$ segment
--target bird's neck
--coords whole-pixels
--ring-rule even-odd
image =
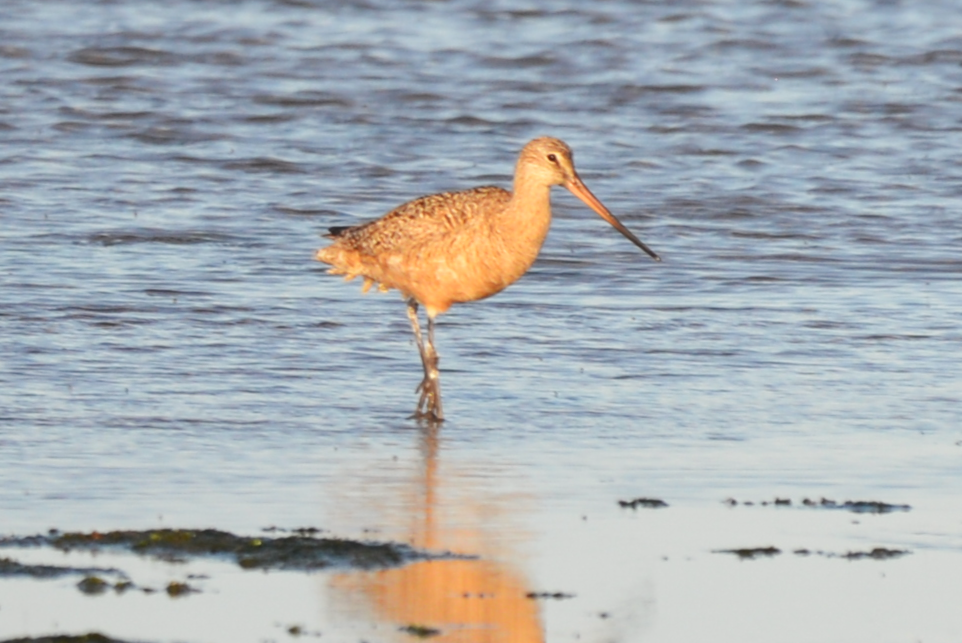
[[[550,196],[550,187],[540,182],[525,180],[523,174],[515,178],[511,197],[507,205],[500,213],[500,220],[494,226],[503,246],[506,250],[505,261],[513,265],[511,281],[520,277],[534,262],[547,236],[551,221]]]
[[[549,225],[551,216],[550,205],[550,186],[530,179],[522,172],[518,172],[514,180],[511,201],[508,209],[513,211],[513,216],[533,224],[537,220],[545,226]]]

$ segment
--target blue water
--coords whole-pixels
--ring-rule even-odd
[[[960,640],[962,465],[962,283],[959,138],[962,109],[962,11],[951,2],[854,1],[521,3],[507,2],[177,2],[158,5],[124,2],[0,4],[0,525],[6,535],[47,530],[210,526],[242,533],[314,525],[342,537],[399,540],[480,555],[476,568],[424,572],[247,576],[216,569],[201,594],[178,601],[128,596],[88,599],[68,581],[0,581],[0,637],[90,631],[146,641],[282,641],[290,623],[338,640],[412,640],[397,628],[437,618],[441,641]],[[327,227],[374,218],[416,195],[483,184],[509,185],[517,151],[540,134],[567,140],[584,181],[602,201],[665,260],[655,264],[560,187],[554,191],[554,226],[539,261],[522,281],[490,300],[456,307],[437,324],[447,422],[435,433],[410,420],[422,367],[397,293],[364,296],[311,259]],[[501,584],[460,593],[508,596],[486,626],[436,614],[456,577]],[[908,503],[912,511],[872,517],[801,509],[802,497]],[[737,561],[714,550],[772,545],[785,551],[772,560]],[[898,559],[849,561],[839,555],[877,546],[912,551]],[[641,496],[663,498],[667,509],[625,511],[615,501]],[[791,497],[793,508],[725,507],[725,498],[755,502]],[[425,597],[416,609],[390,593],[395,584]],[[574,593],[571,599],[524,600],[529,591]],[[837,555],[795,556],[796,547]]]

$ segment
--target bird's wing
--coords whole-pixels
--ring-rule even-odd
[[[416,246],[457,233],[479,219],[487,210],[504,207],[510,199],[510,193],[499,187],[485,186],[463,191],[440,193],[417,198],[396,208],[379,219],[346,229],[331,228],[331,236],[336,238],[339,244],[345,244],[363,254],[374,256],[408,247]]]

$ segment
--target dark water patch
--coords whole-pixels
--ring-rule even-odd
[[[178,125],[155,125],[139,131],[127,134],[129,137],[144,143],[155,145],[190,144],[228,139],[228,136],[210,132],[206,129],[202,131],[191,127],[177,124]]]
[[[644,351],[646,355],[666,355],[712,357],[734,357],[743,354],[739,351],[720,349],[707,349],[703,348],[681,349],[661,349],[654,348]],[[639,376],[627,375],[618,375],[613,379],[634,379]]]
[[[128,231],[112,231],[95,233],[87,237],[85,242],[105,246],[140,244],[156,244],[189,245],[213,243],[225,244],[237,242],[237,238],[230,235],[206,231],[190,231],[174,232],[169,230],[155,229],[136,229]]]
[[[485,5],[478,5],[474,12],[477,18],[493,23],[507,23],[513,20],[531,20],[548,19],[554,16],[576,16],[584,20],[586,15],[579,11],[574,11],[560,8],[556,9],[539,8],[509,9],[496,8]],[[590,14],[593,18],[597,18],[599,14]]]
[[[299,164],[284,160],[270,157],[259,157],[244,160],[224,162],[221,167],[228,170],[238,170],[243,172],[254,173],[303,174],[307,171]]]
[[[500,123],[476,115],[468,114],[462,114],[444,119],[446,124],[464,127],[474,127],[485,128],[494,126]]]
[[[632,84],[618,87],[609,97],[610,103],[614,106],[622,106],[636,104],[639,100],[647,98],[657,98],[665,96],[697,94],[706,90],[705,86],[697,84],[690,85],[686,84],[646,84],[636,85]],[[686,131],[683,127],[682,131]]]
[[[919,54],[909,55],[900,59],[898,64],[911,66],[920,65],[945,64],[956,66],[962,65],[962,50],[954,49],[936,49]]]
[[[298,119],[298,114],[288,112],[286,113],[267,114],[255,115],[244,115],[238,118],[242,122],[257,124],[275,124],[288,122]]]
[[[233,51],[215,51],[211,52],[202,52],[193,54],[188,57],[189,62],[206,65],[232,67],[241,66],[247,63],[249,59],[245,56]]]
[[[871,266],[873,270],[906,274],[923,274],[930,280],[948,279],[953,281],[957,279],[957,275],[962,273],[962,260],[952,258],[942,259],[934,259],[918,256],[920,257],[902,258],[897,262]]]
[[[729,50],[742,49],[753,51],[760,51],[771,52],[779,49],[783,46],[776,40],[763,40],[755,38],[728,38],[717,41],[711,45],[711,49],[725,51]]]
[[[778,263],[806,263],[829,264],[843,264],[849,261],[845,258],[832,257],[827,251],[822,251],[817,248],[812,248],[812,254],[803,254],[795,252],[789,253],[754,254],[734,254],[726,252],[718,253],[712,256],[724,261],[741,262],[759,262],[766,261]],[[878,267],[873,265],[873,269]]]
[[[137,65],[156,66],[168,66],[174,64],[179,58],[173,54],[163,50],[146,48],[134,46],[119,46],[117,47],[89,47],[78,50],[68,55],[67,60],[75,63],[100,67],[124,67]]]
[[[926,334],[871,334],[869,335],[855,335],[851,338],[855,342],[876,343],[883,342],[906,341],[923,341],[932,339],[934,335]]]
[[[135,121],[145,119],[153,119],[157,117],[157,113],[150,111],[95,111],[88,109],[79,108],[74,106],[65,106],[58,109],[59,113],[65,116],[75,117],[82,121]]]
[[[415,91],[401,89],[391,94],[391,100],[412,105],[437,105],[444,103],[444,97],[433,92]]]
[[[767,7],[774,7],[780,9],[786,9],[801,10],[810,8],[810,3],[803,0],[764,0],[761,4]]]
[[[749,276],[736,280],[745,283],[756,283],[760,284],[783,283],[794,281],[794,279],[788,279],[788,278],[765,275],[749,275]]]
[[[688,133],[690,130],[689,126],[675,125],[650,125],[646,130],[653,134],[669,136]]]
[[[243,569],[284,570],[310,571],[335,566],[347,566],[366,569],[398,566],[409,561],[450,556],[445,554],[432,554],[416,550],[404,544],[367,542],[299,535],[275,538],[269,537],[242,537],[214,529],[193,530],[179,529],[164,529],[149,531],[75,532],[63,533],[55,532],[45,535],[0,538],[0,547],[50,547],[63,551],[91,551],[124,550],[170,562],[200,557],[215,557],[232,559]]]
[[[650,84],[648,85],[640,85],[636,88],[640,95],[648,93],[659,94],[690,94],[703,92],[707,89],[704,85],[698,84]]]
[[[66,319],[86,319],[104,315],[126,315],[140,312],[144,312],[140,308],[128,305],[100,304],[91,302],[85,304],[75,305],[57,306],[53,311],[65,314],[62,316]]]
[[[85,84],[100,86],[115,87],[119,88],[124,87],[132,87],[136,85],[140,82],[140,78],[132,75],[105,76],[100,75],[79,78],[79,81]]]
[[[817,123],[835,122],[837,120],[834,115],[830,114],[816,113],[803,113],[799,114],[780,114],[779,119],[790,121],[796,120]],[[777,149],[782,150],[794,150],[810,152],[810,149],[791,145],[786,145]]]
[[[146,426],[152,431],[178,433],[183,432],[214,431],[224,427],[223,420],[215,418],[181,417],[174,415],[155,415],[147,414],[126,416],[119,414],[104,423],[104,427],[123,429],[142,429]],[[267,425],[264,420],[251,420],[236,417],[231,419],[229,423],[232,428],[240,431],[248,429],[254,431],[265,429]],[[156,349],[146,347],[140,350],[146,353],[156,352]],[[222,377],[232,374],[218,369],[217,374]],[[126,351],[134,351],[139,349],[133,347],[125,347]],[[203,394],[199,390],[196,394]]]
[[[333,210],[321,208],[296,208],[288,206],[274,206],[273,210],[278,213],[297,217],[304,217],[325,216],[329,217],[342,216],[342,213]]]
[[[857,52],[848,57],[848,62],[854,67],[858,69],[869,70],[883,67],[887,67],[897,63],[898,59],[893,57],[881,54],[869,52]]]
[[[678,154],[696,156],[716,157],[717,156],[732,156],[740,153],[739,151],[717,148],[706,148],[699,145],[691,145],[689,146],[679,146],[674,151]]]
[[[707,435],[707,439],[711,441],[728,442],[743,442],[747,441],[747,438],[740,436],[728,435],[724,434],[712,433]]]
[[[167,161],[189,164],[215,165],[211,160],[212,159],[187,154],[173,154],[165,157]],[[193,188],[195,192],[203,192],[197,188]]]
[[[302,91],[291,94],[280,95],[272,94],[262,94],[254,96],[251,100],[256,104],[283,107],[331,107],[350,108],[354,106],[353,101],[341,95],[320,91]]]
[[[871,42],[860,38],[848,36],[832,36],[826,40],[825,44],[830,48],[849,48],[856,47],[867,48],[871,46]]]
[[[833,75],[832,70],[824,67],[810,67],[791,70],[782,69],[777,71],[777,79],[816,79]]]
[[[29,48],[6,44],[0,45],[0,57],[11,59],[19,59],[30,58],[33,54]]]
[[[153,320],[124,318],[126,319],[104,320],[92,321],[89,325],[96,328],[113,329],[134,327],[153,323]],[[129,347],[117,346],[116,350],[124,352],[149,352],[153,348],[145,347]]]
[[[779,123],[761,122],[753,122],[742,125],[740,129],[753,133],[765,133],[782,135],[787,134],[794,134],[802,131],[802,128],[792,125]]]
[[[802,327],[820,330],[850,330],[858,327],[857,325],[849,323],[832,320],[814,320],[802,322]]]
[[[52,126],[55,130],[66,133],[72,133],[84,131],[92,128],[93,124],[85,122],[71,121],[64,121],[62,122],[56,123]]]
[[[143,291],[147,296],[168,298],[191,297],[203,297],[212,295],[209,291],[191,290],[182,290],[164,289],[148,288]],[[244,307],[239,308],[230,308],[235,311],[240,310],[247,311],[251,309]]]
[[[658,17],[657,22],[669,24],[674,23],[680,23],[702,17],[705,17],[705,14],[697,12],[684,12],[680,13],[674,13],[667,15]]]
[[[551,53],[536,54],[519,56],[484,56],[480,57],[479,61],[481,65],[497,69],[511,69],[534,68],[550,66],[558,62],[556,56]]]
[[[731,237],[740,238],[767,240],[795,240],[816,242],[822,240],[820,236],[797,232],[783,232],[785,233],[760,231],[756,230],[751,231],[741,230],[733,230],[729,233]]]
[[[218,306],[192,306],[187,310],[192,316],[192,321],[199,324],[212,323],[218,326],[227,325],[236,327],[253,326],[261,326],[273,328],[289,327],[272,320],[249,316],[250,314],[259,312],[255,309],[239,306],[216,305]]]

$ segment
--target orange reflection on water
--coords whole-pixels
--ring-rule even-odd
[[[490,498],[477,497],[475,502],[462,503],[462,509],[477,518],[474,524],[445,525],[436,500],[445,483],[438,476],[438,439],[436,426],[422,429],[423,466],[419,476],[403,492],[415,509],[413,519],[405,530],[410,535],[407,539],[414,547],[435,552],[447,551],[479,558],[420,561],[398,568],[369,572],[350,572],[334,575],[330,586],[343,596],[361,599],[367,613],[396,633],[396,640],[414,640],[413,634],[419,634],[436,643],[540,643],[544,640],[539,603],[526,596],[531,590],[518,567],[505,559],[509,557],[485,532],[482,515],[490,515]]]

